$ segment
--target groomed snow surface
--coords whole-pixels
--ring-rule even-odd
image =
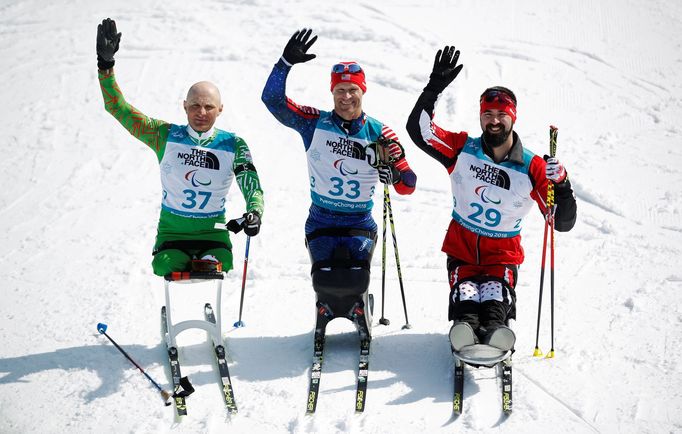
[[[422,433],[443,432],[662,433],[682,431],[681,321],[682,169],[681,111],[682,7],[679,2],[622,0],[588,1],[362,1],[356,2],[180,1],[132,2],[7,0],[0,2],[0,117],[4,136],[0,164],[0,433],[180,432],[291,433]],[[550,123],[559,126],[558,156],[568,169],[578,198],[578,221],[572,232],[556,234],[555,359],[534,359],[543,220],[536,210],[527,218],[523,236],[527,256],[518,281],[517,351],[514,357],[514,412],[508,419],[501,415],[499,385],[491,369],[466,369],[464,415],[452,418],[453,366],[447,339],[447,278],[441,244],[452,209],[447,171],[411,143],[403,126],[428,77],[437,48],[455,43],[465,69],[439,100],[437,122],[446,129],[479,135],[478,96],[485,87],[505,84],[520,98],[517,130],[527,148],[540,155],[546,153]],[[235,270],[226,278],[222,314],[239,414],[229,417],[222,405],[216,369],[204,331],[188,331],[179,336],[183,369],[198,390],[188,399],[188,415],[179,423],[146,380],[95,328],[98,321],[109,324],[108,333],[164,386],[170,384],[158,313],[164,303],[162,281],[151,273],[150,256],[160,204],[159,168],[153,153],[123,130],[104,110],[97,79],[95,47],[96,26],[106,16],[115,19],[123,35],[116,61],[116,77],[127,99],[147,115],[184,124],[183,99],[190,84],[209,79],[221,88],[225,109],[216,126],[237,133],[249,144],[265,190],[266,210],[261,234],[252,239],[242,329],[230,327],[238,313],[245,236],[234,236]],[[363,108],[398,132],[419,182],[415,194],[392,199],[411,330],[406,330],[390,238],[385,309],[391,325],[380,326],[381,247],[375,252],[371,288],[376,300],[367,406],[363,415],[353,412],[358,342],[352,323],[340,319],[330,324],[317,414],[305,416],[315,303],[302,231],[310,199],[301,137],[277,123],[260,101],[261,89],[292,32],[311,26],[320,37],[311,50],[318,58],[292,69],[286,92],[298,103],[330,110],[329,69],[338,60],[358,60],[366,70],[368,85]],[[201,317],[204,302],[212,301],[212,289],[189,285],[178,292],[172,307],[175,319]],[[545,292],[540,348],[549,350],[549,295]],[[235,185],[229,197],[228,216],[240,216],[245,204]],[[380,199],[373,215],[381,221]]]

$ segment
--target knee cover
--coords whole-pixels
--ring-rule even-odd
[[[186,271],[191,259],[189,255],[180,250],[174,249],[166,249],[155,254],[152,263],[153,273],[159,276],[164,276],[172,272],[181,271]]]
[[[363,301],[363,307],[367,298],[367,291],[370,280],[369,262],[352,259],[348,248],[339,246],[335,250],[333,259],[314,262],[311,273],[313,288],[316,292],[317,300],[328,305],[336,315],[345,315],[359,301]]]
[[[507,324],[507,319],[515,319],[515,300],[516,298],[514,289],[502,281],[489,281],[481,284],[481,303],[480,318],[482,326],[487,327]]]
[[[370,274],[369,270],[362,268],[337,268],[331,267],[328,269],[319,269],[312,272],[313,289],[318,293],[325,294],[336,297],[343,297],[347,296],[360,295],[366,292],[370,281]]]
[[[480,304],[480,320],[481,326],[487,329],[506,324],[508,318],[509,306],[500,301],[494,300],[488,300]]]
[[[480,304],[477,297],[471,297],[468,293],[463,298],[460,289],[464,289],[458,284],[451,289],[449,298],[448,321],[463,321],[469,323],[475,331],[479,325],[479,312]]]
[[[218,261],[222,263],[222,271],[227,272],[233,269],[233,256],[231,250],[226,249],[222,248],[216,248],[207,250],[201,253],[201,257],[207,255],[211,255],[215,256]]]

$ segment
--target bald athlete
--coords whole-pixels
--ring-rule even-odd
[[[194,258],[222,263],[222,271],[226,272],[233,268],[232,247],[227,230],[215,228],[226,225],[225,208],[228,191],[235,177],[247,207],[242,225],[247,235],[254,236],[258,234],[263,212],[263,194],[247,143],[234,134],[213,127],[223,109],[219,89],[212,82],[202,81],[190,86],[183,107],[187,115],[187,125],[177,125],[148,117],[126,101],[115,79],[113,54],[118,50],[121,34],[117,32],[114,20],[106,19],[98,27],[97,45],[98,63],[98,76],[106,110],[120,122],[128,132],[155,151],[161,169],[162,199],[152,266],[155,274],[161,276],[176,271],[186,271]],[[138,191],[130,191],[130,196],[136,196]]]

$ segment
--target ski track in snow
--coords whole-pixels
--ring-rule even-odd
[[[540,2],[413,2],[361,1],[351,5],[314,2],[210,1],[198,5],[174,0],[144,3],[123,1],[108,5],[82,0],[52,2],[6,0],[0,6],[4,151],[0,164],[0,274],[0,433],[170,432],[361,433],[468,432],[653,433],[682,431],[682,372],[675,358],[682,346],[681,274],[678,263],[682,255],[682,143],[677,116],[681,109],[682,7],[673,1]],[[559,126],[558,155],[572,178],[579,205],[577,227],[556,238],[555,359],[535,359],[531,355],[535,342],[543,221],[536,211],[528,217],[523,235],[526,257],[519,279],[513,415],[504,418],[500,411],[500,385],[493,370],[466,368],[464,414],[452,418],[453,364],[447,343],[447,274],[440,246],[449,221],[451,196],[447,172],[408,141],[405,121],[430,72],[436,50],[452,43],[460,50],[464,70],[438,101],[437,123],[445,129],[478,134],[478,97],[484,88],[498,83],[513,88],[519,98],[518,132],[527,148],[539,155],[546,153],[549,124]],[[95,46],[96,25],[105,17],[115,18],[123,35],[116,65],[117,80],[128,100],[149,116],[180,123],[186,119],[181,105],[188,87],[197,80],[213,80],[221,90],[225,107],[216,127],[236,132],[249,143],[265,192],[266,207],[261,235],[252,239],[242,329],[230,328],[238,314],[245,238],[233,237],[234,269],[224,281],[223,308],[224,336],[239,415],[227,416],[221,401],[216,368],[204,331],[188,331],[178,337],[183,371],[198,389],[188,400],[189,415],[179,423],[144,377],[94,329],[98,321],[109,324],[109,332],[162,386],[170,382],[160,330],[160,307],[164,304],[162,282],[151,274],[150,261],[159,204],[158,166],[154,154],[132,138],[104,111],[97,81]],[[405,146],[408,159],[419,179],[417,192],[408,197],[391,195],[411,330],[400,330],[405,321],[390,238],[388,244],[385,314],[392,324],[381,327],[381,251],[375,252],[370,290],[375,294],[374,326],[366,411],[360,416],[353,411],[359,339],[350,321],[330,322],[317,414],[305,416],[305,402],[312,351],[314,300],[302,231],[310,200],[303,146],[298,135],[277,123],[259,99],[263,84],[292,32],[307,26],[320,36],[312,50],[318,58],[291,70],[286,93],[297,103],[330,109],[329,66],[340,60],[358,60],[367,72],[366,112],[393,127]],[[213,290],[205,285],[173,294],[174,320],[200,317],[204,301],[213,302]],[[543,299],[540,348],[550,349],[548,282]],[[228,216],[242,214],[243,200],[235,185],[229,196]],[[381,223],[380,200],[374,218]]]

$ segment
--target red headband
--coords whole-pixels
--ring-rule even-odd
[[[482,114],[486,111],[491,110],[499,110],[508,114],[514,123],[517,117],[516,106],[512,99],[506,94],[501,92],[497,92],[492,94],[487,94],[481,97],[480,104],[480,114]]]
[[[356,62],[341,62],[338,64],[334,65],[331,75],[331,85],[330,90],[333,90],[336,85],[344,82],[358,85],[365,94],[367,90],[364,71],[359,66]],[[351,72],[351,65],[358,68],[356,72]],[[335,72],[336,69],[340,72]]]

